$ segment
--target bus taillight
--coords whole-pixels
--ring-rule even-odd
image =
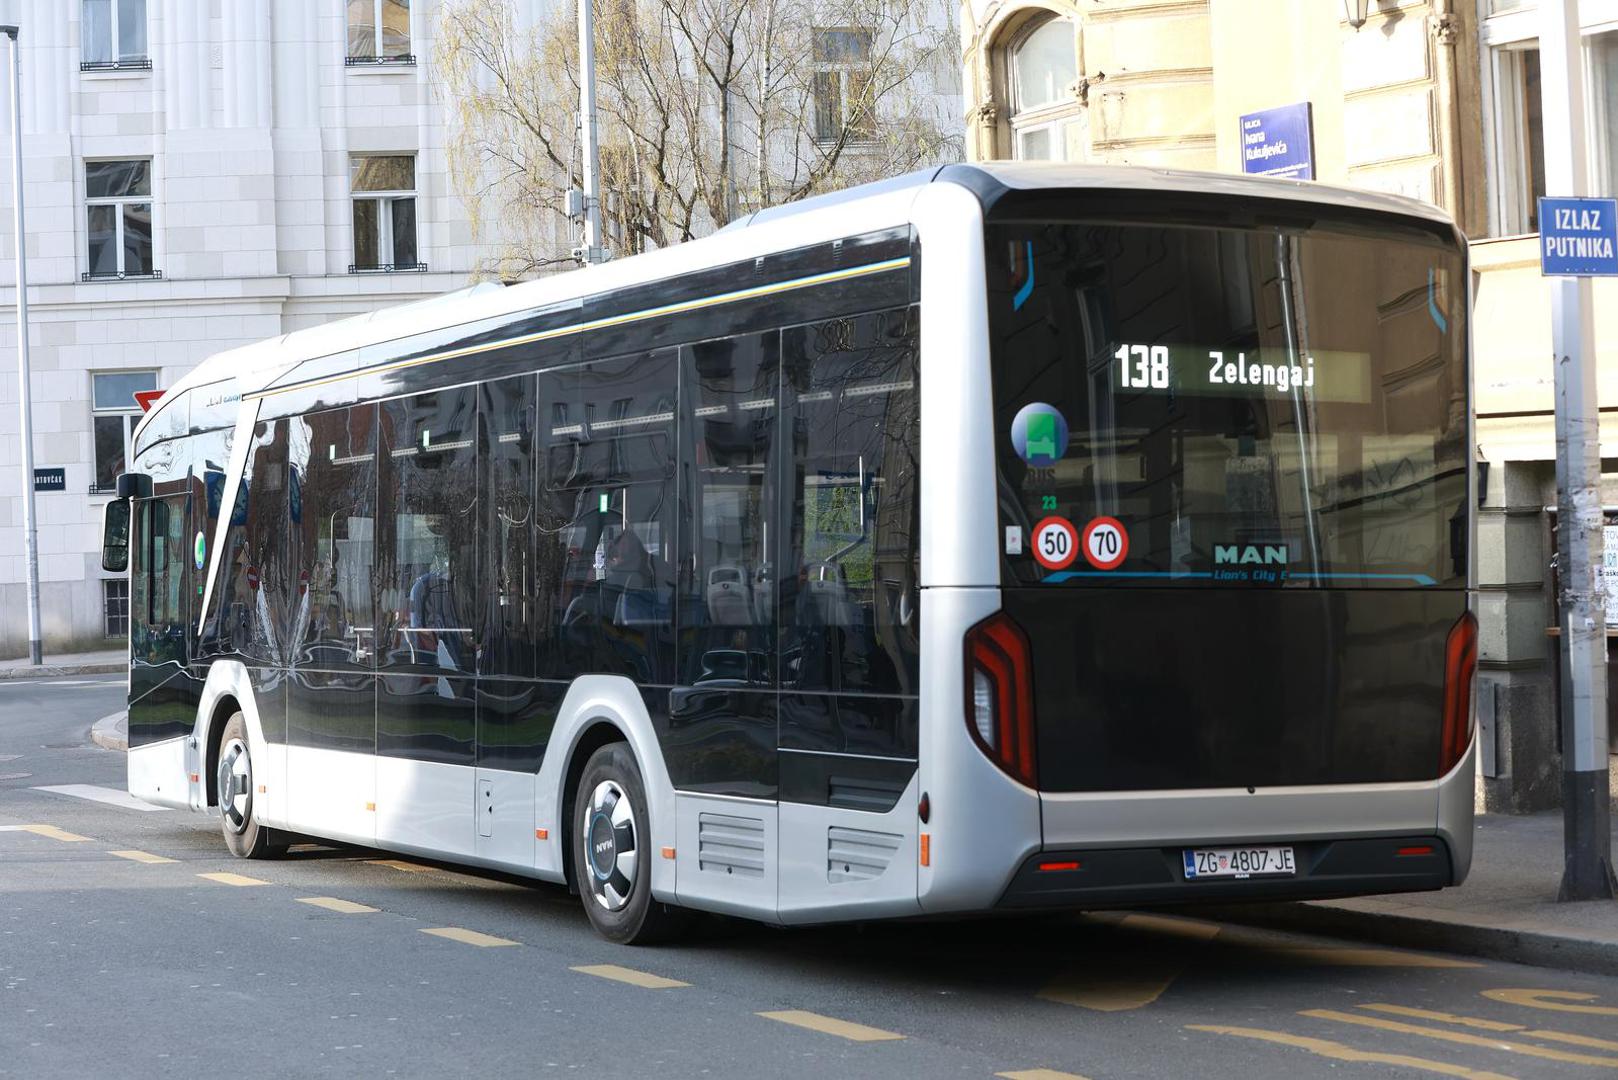
[[[1440,776],[1445,775],[1459,763],[1471,742],[1473,717],[1471,705],[1472,686],[1477,664],[1478,626],[1475,616],[1469,611],[1463,614],[1450,630],[1446,643],[1443,722],[1441,740]]]
[[[966,721],[969,732],[985,753],[1010,775],[1031,787],[1036,784],[1031,656],[1028,640],[1019,626],[1002,611],[973,626],[965,636],[966,700]]]

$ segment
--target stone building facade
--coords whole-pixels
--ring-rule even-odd
[[[1024,157],[1240,172],[1243,168],[1241,116],[1261,110],[1308,102],[1312,114],[1315,179],[1408,195],[1445,207],[1472,239],[1476,410],[1480,460],[1488,463],[1479,522],[1481,803],[1489,809],[1529,810],[1555,805],[1560,795],[1556,701],[1555,601],[1551,585],[1555,487],[1549,295],[1539,275],[1535,197],[1544,192],[1535,0],[1366,0],[1364,25],[1351,26],[1343,0],[965,0],[962,33],[969,153],[978,159]],[[1618,0],[1581,0],[1594,193],[1618,195]],[[1609,523],[1618,524],[1618,279],[1595,282],[1595,317]]]
[[[465,209],[450,189],[445,156],[445,108],[431,81],[436,0],[15,0],[0,4],[0,20],[19,24],[36,469],[65,471],[64,488],[36,494],[43,625],[48,651],[125,633],[128,585],[99,567],[99,513],[122,462],[138,389],[163,389],[209,354],[293,330],[462,287],[479,259]],[[0,183],[0,526],[0,656],[26,652],[26,630],[10,163]],[[0,146],[9,147],[10,74],[0,87]]]

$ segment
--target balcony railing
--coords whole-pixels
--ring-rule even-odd
[[[357,264],[349,264],[348,269],[348,274],[390,273],[411,272],[426,272],[429,268],[425,262],[418,263],[361,265]]]
[[[415,54],[402,54],[391,56],[346,56],[345,61],[345,67],[400,66],[413,66],[416,62]]]
[[[103,495],[116,494],[116,482],[102,483],[94,481],[88,485],[87,493],[92,496]]]
[[[92,271],[81,274],[81,282],[89,282],[119,280],[161,280],[163,276],[160,270],[153,269],[149,271]]]
[[[151,70],[153,66],[152,60],[148,57],[127,57],[116,60],[102,61],[80,61],[80,72],[97,72],[143,70]]]

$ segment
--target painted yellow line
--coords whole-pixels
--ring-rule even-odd
[[[858,1042],[869,1042],[899,1040],[904,1039],[903,1035],[802,1010],[763,1011],[757,1014],[764,1018]]]
[[[1316,1019],[1328,1020],[1398,1033],[1416,1035],[1457,1044],[1481,1047],[1566,1063],[1597,1066],[1618,1066],[1618,1057],[1605,1057],[1551,1049],[1497,1038],[1491,1038],[1325,1009],[1302,1011],[1300,1015]]]
[[[1120,970],[1110,966],[1093,965],[1070,969],[1047,984],[1037,995],[1040,999],[1101,1012],[1119,1012],[1142,1008],[1155,1002],[1173,983],[1183,971],[1184,964],[1163,965],[1159,963],[1154,970],[1142,970],[1141,965],[1158,958],[1144,957],[1135,962],[1135,970]]]
[[[1482,996],[1505,1003],[1548,1010],[1591,1015],[1618,1016],[1618,1007],[1584,1004],[1598,1000],[1596,995],[1581,992],[1508,988],[1482,991]]]
[[[1481,1030],[1500,1032],[1518,1032],[1526,1030],[1522,1025],[1464,1016],[1437,1011],[1391,1004],[1373,1003],[1360,1005],[1359,1009],[1419,1019],[1438,1021]]]
[[[44,824],[26,824],[18,827],[18,831],[22,831],[62,842],[89,842],[91,838],[69,832],[52,825]]]
[[[996,1073],[995,1076],[1007,1080],[1088,1080],[1088,1078],[1075,1074],[1044,1068],[1012,1071]]]
[[[1468,1080],[1513,1080],[1503,1074],[1472,1069],[1467,1067],[1408,1055],[1359,1050],[1334,1041],[1263,1029],[1218,1025],[1188,1025],[1188,1030],[1245,1038],[1306,1050],[1320,1056],[1344,1062],[1385,1064]]]
[[[222,884],[241,887],[267,885],[266,881],[229,872],[218,872],[214,873],[199,873],[198,877]]]
[[[480,947],[517,946],[519,942],[457,927],[442,927],[438,928],[424,928],[420,932]]]
[[[570,969],[577,972],[617,981],[649,989],[659,989],[687,987],[689,983],[611,964],[594,965],[575,966]]]
[[[335,912],[347,914],[356,913],[374,913],[380,909],[338,898],[321,896],[321,897],[298,898],[298,902]]]
[[[138,850],[120,850],[108,851],[110,855],[136,862],[146,864],[161,864],[178,862],[178,860]]]
[[[1451,969],[1465,969],[1482,967],[1479,963],[1420,953],[1391,950],[1357,948],[1305,947],[1285,947],[1272,950],[1273,955],[1301,962],[1331,966],[1362,967],[1397,967]]]
[[[1534,1029],[1523,1032],[1527,1037],[1596,1049],[1618,1051],[1618,1041],[1611,1040],[1545,1029]]]
[[[1202,941],[1211,940],[1221,933],[1222,927],[1218,924],[1196,919],[1144,914],[1129,914],[1117,923],[1124,928]]]
[[[376,865],[410,873],[425,873],[434,872],[436,868],[408,862],[401,860],[365,860],[370,865]]]

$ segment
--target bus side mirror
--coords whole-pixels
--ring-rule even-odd
[[[126,498],[119,498],[108,502],[103,508],[103,532],[102,569],[107,572],[122,573],[128,569],[131,502]]]

